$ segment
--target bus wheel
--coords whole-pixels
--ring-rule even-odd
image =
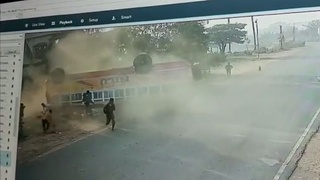
[[[150,72],[151,72],[153,66],[152,63],[152,58],[147,54],[141,54],[139,55],[134,59],[133,64],[135,71],[138,74],[146,74]]]

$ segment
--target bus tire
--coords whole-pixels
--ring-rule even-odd
[[[150,72],[151,72],[153,65],[152,59],[150,55],[146,54],[141,54],[139,55],[134,59],[133,64],[134,69],[137,74],[146,74]]]

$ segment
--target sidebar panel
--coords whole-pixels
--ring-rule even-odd
[[[20,101],[21,92],[22,74],[23,63],[24,43],[24,34],[17,34],[15,35],[0,35],[0,50],[1,54],[0,61],[0,180],[15,180],[16,162],[17,147],[18,137],[19,123]]]

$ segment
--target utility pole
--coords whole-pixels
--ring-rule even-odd
[[[295,22],[293,25],[293,42],[295,42],[295,32],[296,28],[295,27]]]
[[[280,48],[282,51],[283,47],[283,38],[282,25],[278,26],[280,27]]]
[[[228,43],[229,53],[231,53],[231,43],[230,42]],[[228,24],[230,24],[230,18],[228,18]]]
[[[260,54],[259,50],[260,52],[259,47],[259,33],[258,24],[258,20],[257,19],[255,20],[256,26],[256,31],[257,37],[256,35],[257,43],[257,47],[258,55],[258,59],[260,59]]]
[[[254,21],[253,16],[251,16],[252,26],[253,31],[254,43],[254,50],[255,52],[257,47],[256,38],[256,34]]]

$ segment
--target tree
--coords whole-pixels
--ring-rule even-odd
[[[209,37],[207,33],[206,34],[206,29],[204,25],[204,22],[200,21],[193,21],[191,22],[186,22],[178,23],[174,24],[173,28],[175,33],[173,37],[171,46],[170,51],[175,54],[190,61],[199,61],[202,55],[206,54],[208,50],[208,42],[209,44],[208,37]]]
[[[197,59],[197,54],[206,53],[208,48],[207,46],[208,40],[208,36],[205,32],[206,30],[203,22],[197,21],[191,21],[193,22],[171,23],[167,23],[147,25],[128,27],[129,36],[131,39],[132,48],[139,51],[143,51],[149,53],[159,53],[164,52],[173,54],[186,59]]]
[[[191,21],[193,22],[169,23],[152,24],[148,25],[132,26],[124,28],[114,29],[106,32],[102,32],[98,29],[92,29],[84,31],[85,34],[93,35],[99,39],[104,38],[104,42],[108,39],[108,45],[117,48],[120,56],[127,54],[130,56],[143,52],[148,53],[160,53],[164,52],[167,54],[172,54],[187,60],[197,60],[202,59],[198,56],[202,56],[207,53],[208,47],[208,34],[206,33],[206,29],[203,22],[199,21]]]
[[[232,24],[221,24],[215,25],[207,30],[210,38],[209,38],[211,42],[213,42],[219,46],[219,49],[221,54],[225,54],[226,45],[229,43],[235,43],[242,44],[246,41],[245,40],[247,33],[244,29],[246,25],[247,24],[238,23],[234,23]]]
[[[115,44],[114,46],[118,49],[117,53],[119,53],[120,59],[123,55],[127,54],[128,50],[131,46],[130,41],[131,43],[131,40],[128,33],[128,29],[126,28],[118,28],[120,29],[116,29],[116,31],[112,34],[114,37],[113,43]]]
[[[310,21],[306,26],[305,24],[306,30],[310,35],[318,35],[318,30],[320,27],[320,20],[314,20]]]
[[[145,25],[139,26],[135,26],[129,27],[128,32],[129,32],[129,36],[132,40],[131,42],[133,47],[137,50],[142,51],[150,52],[155,51],[166,51],[168,48],[172,40],[174,31],[173,27],[174,23],[162,23],[160,24]]]

